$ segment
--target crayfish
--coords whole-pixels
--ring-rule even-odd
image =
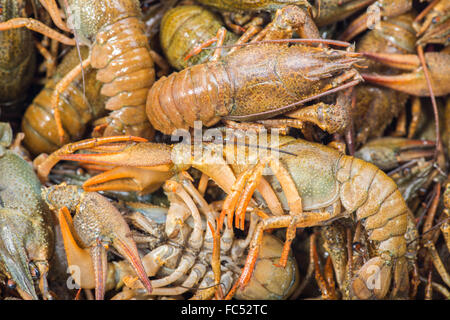
[[[12,131],[8,123],[0,123],[0,130],[1,135],[0,144],[0,193],[0,270],[17,285],[17,290],[23,299],[38,299],[38,295],[35,289],[34,280],[39,278],[39,286],[40,292],[44,298],[51,299],[47,281],[47,276],[49,269],[49,261],[52,257],[54,244],[53,219],[40,193],[41,185],[31,165],[15,152],[14,148],[19,148],[20,139],[15,141],[12,149],[6,149],[12,142]]]

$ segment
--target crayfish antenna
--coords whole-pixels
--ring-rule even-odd
[[[434,160],[437,161],[438,156],[442,149],[440,138],[440,134],[439,115],[438,109],[435,96],[433,90],[433,88],[427,64],[425,58],[422,45],[418,45],[417,50],[421,65],[422,65],[423,71],[428,89],[429,90],[429,94],[433,108],[433,112],[435,120],[436,147]]]

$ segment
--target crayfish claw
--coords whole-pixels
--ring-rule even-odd
[[[355,156],[366,161],[374,164],[382,170],[388,170],[396,168],[402,163],[421,158],[428,158],[434,155],[435,144],[433,141],[425,140],[417,140],[395,137],[385,137],[383,138],[375,139],[367,143],[355,153]]]
[[[118,167],[88,179],[83,185],[84,190],[92,192],[93,191],[117,190],[130,191],[134,191],[142,193],[150,193],[155,191],[168,179],[172,176],[172,173],[149,170],[144,168],[122,167]]]
[[[98,193],[90,192],[84,192],[80,187],[61,184],[43,190],[43,197],[52,210],[58,210],[58,214],[69,266],[72,270],[75,282],[82,288],[96,288],[96,299],[103,299],[107,287],[108,267],[106,251],[110,244],[122,255],[128,260],[149,294],[153,290],[142,263],[135,243],[130,236],[131,232],[121,213],[105,198]],[[76,212],[72,222],[69,210]]]
[[[104,145],[113,144],[114,150],[119,150],[123,149],[128,145],[132,143],[144,142],[148,140],[143,138],[131,136],[110,136],[112,137],[107,137],[87,139],[72,143],[67,144],[63,146],[49,155],[39,156],[34,163],[38,176],[41,181],[45,182],[52,168],[61,160],[65,160],[82,161],[90,163],[98,163],[92,161],[88,155],[73,155],[74,152],[81,150],[101,150]],[[74,159],[66,159],[65,157],[70,155],[74,156]]]
[[[364,56],[371,59],[384,64],[388,66],[405,70],[413,70],[420,66],[420,61],[417,55],[411,54],[401,54],[370,52],[361,52]]]
[[[69,269],[76,284],[81,288],[90,289],[95,288],[95,284],[94,267],[88,251],[80,247],[74,237],[73,222],[69,212],[65,206],[59,210],[57,215],[61,229]]]
[[[103,244],[100,239],[97,239],[97,244],[91,247],[89,251],[92,259],[94,269],[95,277],[95,296],[96,300],[103,300],[105,295],[107,278],[107,270],[108,266],[107,261],[107,253],[105,248]]]
[[[398,75],[360,74],[366,81],[416,96],[430,96],[430,91],[426,79],[424,70],[421,66],[419,57],[414,55],[389,54],[373,53],[364,53],[365,56],[387,65],[408,70],[412,70],[411,72]],[[448,94],[449,90],[447,85],[449,78],[448,66],[450,63],[450,54],[443,52],[429,52],[425,53],[425,60],[429,70],[431,85],[435,96],[444,96]]]

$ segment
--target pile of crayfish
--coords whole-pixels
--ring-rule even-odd
[[[450,0],[94,0],[0,0],[0,299],[48,300],[241,299],[426,299],[450,299]]]

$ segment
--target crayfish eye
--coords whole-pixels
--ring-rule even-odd
[[[360,253],[362,252],[362,244],[359,242],[354,242],[352,245],[352,249],[357,252]]]
[[[405,168],[403,171],[403,175],[406,176],[410,174],[411,173],[411,169],[409,168]]]
[[[427,192],[427,189],[422,187],[422,188],[419,189],[418,192],[420,196],[425,196]]]
[[[97,245],[102,246],[107,250],[108,250],[110,245],[112,242],[111,240],[106,237],[101,236],[97,238]]]
[[[12,280],[8,280],[7,283],[7,287],[12,290],[16,289],[16,283]]]
[[[38,280],[40,278],[40,274],[39,270],[35,264],[31,262],[30,263],[30,267],[31,271],[30,269],[31,275],[33,280]]]

